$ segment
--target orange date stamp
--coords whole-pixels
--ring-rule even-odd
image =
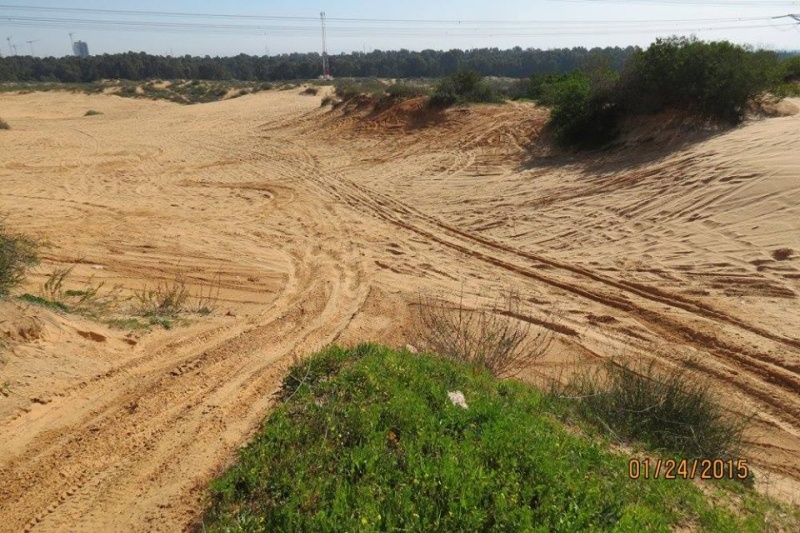
[[[664,479],[668,480],[681,479],[720,480],[726,479],[743,481],[749,478],[750,470],[745,459],[685,459],[681,460],[671,459],[643,459],[633,458],[629,460],[628,473],[630,479]]]

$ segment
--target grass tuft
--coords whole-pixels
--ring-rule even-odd
[[[10,130],[10,125],[4,120],[0,118],[0,130]]]
[[[190,295],[185,280],[182,276],[177,276],[174,280],[159,282],[154,289],[145,288],[135,293],[135,298],[138,302],[137,313],[144,317],[161,318],[176,318],[187,311],[187,302]]]
[[[94,110],[89,110],[83,115],[87,117],[92,116],[104,115],[102,114],[104,113]]]
[[[10,291],[21,283],[30,268],[38,264],[39,260],[38,252],[42,245],[40,241],[19,233],[15,233],[7,228],[2,218],[0,218],[0,299],[7,297]]]
[[[743,450],[743,436],[747,422],[722,409],[710,392],[707,384],[685,368],[676,367],[665,371],[657,371],[653,363],[645,366],[613,360],[604,365],[578,374],[559,395],[574,399],[579,413],[585,418],[623,440],[644,443],[649,449],[677,454],[687,458],[715,458],[734,457]]]

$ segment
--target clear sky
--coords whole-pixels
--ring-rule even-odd
[[[659,36],[694,34],[703,39],[722,39],[774,49],[800,49],[800,27],[791,19],[769,20],[775,16],[800,13],[800,1],[746,0],[503,0],[458,1],[446,0],[394,0],[389,2],[373,0],[296,0],[289,2],[266,0],[232,0],[224,2],[205,0],[138,0],[134,2],[111,2],[104,0],[51,1],[47,0],[0,0],[0,48],[4,54],[18,53],[61,56],[70,53],[70,33],[89,44],[91,54],[137,51],[166,55],[232,55],[320,51],[321,45],[319,14],[324,10],[328,18],[329,54],[376,49],[435,49],[495,47],[547,48],[581,46],[647,45]],[[172,15],[154,15],[147,12],[172,12]]]

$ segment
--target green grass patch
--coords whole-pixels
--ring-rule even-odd
[[[713,487],[718,493],[713,503],[691,481],[631,481],[626,458],[609,452],[606,441],[581,436],[565,428],[555,415],[559,409],[551,397],[520,383],[497,380],[480,368],[437,357],[399,352],[368,344],[349,350],[331,347],[293,366],[280,391],[280,402],[251,443],[241,451],[238,462],[211,485],[211,505],[203,520],[202,531],[670,531],[678,527],[712,531],[762,531],[766,520],[783,520],[787,531],[800,524],[797,509],[784,509],[743,487],[724,482]],[[447,396],[456,390],[463,393],[469,408],[456,407]]]
[[[151,324],[143,323],[136,318],[114,318],[103,321],[105,324],[114,329],[129,331],[149,329],[150,325]]]
[[[56,311],[63,312],[69,312],[69,307],[65,304],[61,302],[53,301],[43,297],[26,293],[19,296],[20,300],[30,304],[36,305]]]

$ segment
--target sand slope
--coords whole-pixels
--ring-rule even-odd
[[[558,308],[556,350],[527,376],[532,380],[608,356],[657,357],[662,364],[692,364],[726,400],[731,410],[755,415],[751,460],[758,466],[765,490],[797,502],[800,476],[800,253],[778,262],[770,254],[779,247],[800,251],[800,116],[758,121],[684,149],[631,162],[546,159],[530,163],[526,145],[541,129],[545,114],[531,105],[482,106],[449,112],[443,125],[413,128],[391,113],[370,118],[320,110],[319,101],[290,91],[258,94],[219,103],[188,107],[113,97],[58,94],[0,95],[2,115],[14,129],[0,134],[0,208],[19,229],[45,235],[53,245],[27,290],[34,290],[52,265],[78,263],[76,282],[93,275],[131,289],[182,273],[195,285],[220,277],[223,298],[218,313],[187,328],[152,333],[131,344],[125,334],[88,321],[6,304],[0,315],[21,326],[34,315],[42,332],[19,343],[0,368],[12,394],[0,402],[0,431],[5,436],[0,461],[0,530],[176,531],[197,518],[207,480],[231,460],[269,408],[270,396],[292,358],[334,341],[380,340],[397,345],[407,341],[409,305],[419,291],[465,292],[470,300],[513,287],[530,299],[533,314]],[[89,108],[105,113],[83,118]]]

